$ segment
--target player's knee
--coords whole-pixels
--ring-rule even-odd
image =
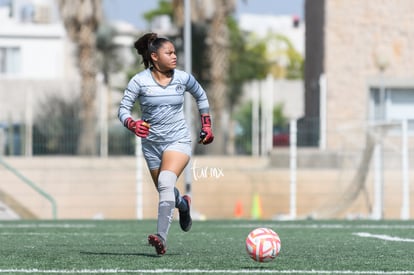
[[[164,170],[160,172],[158,179],[158,191],[162,200],[175,201],[175,194],[174,189],[177,178],[177,176],[173,172],[166,170]]]

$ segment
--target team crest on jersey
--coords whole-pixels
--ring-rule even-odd
[[[181,94],[185,92],[185,86],[183,85],[177,85],[175,91],[176,89],[176,93]]]

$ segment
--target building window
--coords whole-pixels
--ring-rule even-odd
[[[20,48],[16,47],[0,47],[0,74],[16,74],[20,73],[21,69],[21,53]]]
[[[408,119],[408,128],[410,132],[414,132],[414,87],[404,88],[400,88],[386,87],[382,88],[376,87],[372,87],[370,90],[370,106],[369,119],[372,121],[378,121],[382,122],[391,121],[401,121],[404,119]]]

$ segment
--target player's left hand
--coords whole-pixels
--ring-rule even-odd
[[[199,143],[205,144],[209,144],[214,141],[214,136],[211,127],[211,119],[209,115],[207,114],[202,114],[201,117],[201,122],[202,128],[200,132],[200,138]]]

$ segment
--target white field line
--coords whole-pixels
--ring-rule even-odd
[[[69,224],[63,223],[65,224],[55,223],[39,223],[19,224],[11,224],[3,223],[5,224],[0,223],[0,229],[3,228],[76,228],[74,229],[83,228],[94,228],[97,226],[94,224],[73,224],[67,223]]]
[[[72,269],[47,270],[35,269],[0,269],[0,273],[24,273],[47,274],[111,274],[118,273],[141,274],[151,274],[174,273],[180,274],[184,273],[189,274],[262,274],[351,274],[349,275],[364,274],[393,275],[400,274],[414,275],[414,271],[380,271],[374,270],[362,271],[340,270],[285,270],[263,269],[252,269],[230,270],[216,270],[194,269],[182,270],[184,269],[161,269],[147,270],[139,269],[135,270],[119,269],[82,269],[78,270]]]
[[[286,223],[286,224],[282,222],[278,223],[252,223],[248,224],[220,225],[214,226],[220,228],[244,228],[267,227],[279,228],[296,229],[359,229],[414,229],[414,224],[396,224],[392,225],[382,224],[338,224],[292,224]]]
[[[297,229],[351,229],[355,228],[368,229],[414,229],[414,224],[395,224],[391,225],[383,224],[343,224],[339,223],[325,224],[321,224],[317,223],[313,224],[293,224],[281,222],[269,223],[270,222],[265,222],[261,223],[237,224],[220,225],[209,225],[209,227],[228,228],[242,228],[265,227],[288,228]],[[75,229],[84,228],[94,228],[98,226],[92,223],[90,224],[77,224],[65,223],[61,224],[57,223],[39,223],[17,224],[9,224],[0,222],[0,229],[5,228],[10,228],[8,229],[17,228],[71,228]]]
[[[137,234],[133,232],[129,233],[99,233],[93,232],[89,233],[85,232],[79,233],[81,232],[0,232],[0,236],[11,236],[16,235],[37,236],[47,236],[56,235],[63,236],[61,235],[76,236],[98,236],[96,235],[103,236],[126,236],[135,235]]]
[[[351,233],[354,235],[361,237],[374,238],[387,241],[404,242],[414,242],[414,239],[404,238],[380,234],[373,234],[365,232],[358,232],[356,233]]]

